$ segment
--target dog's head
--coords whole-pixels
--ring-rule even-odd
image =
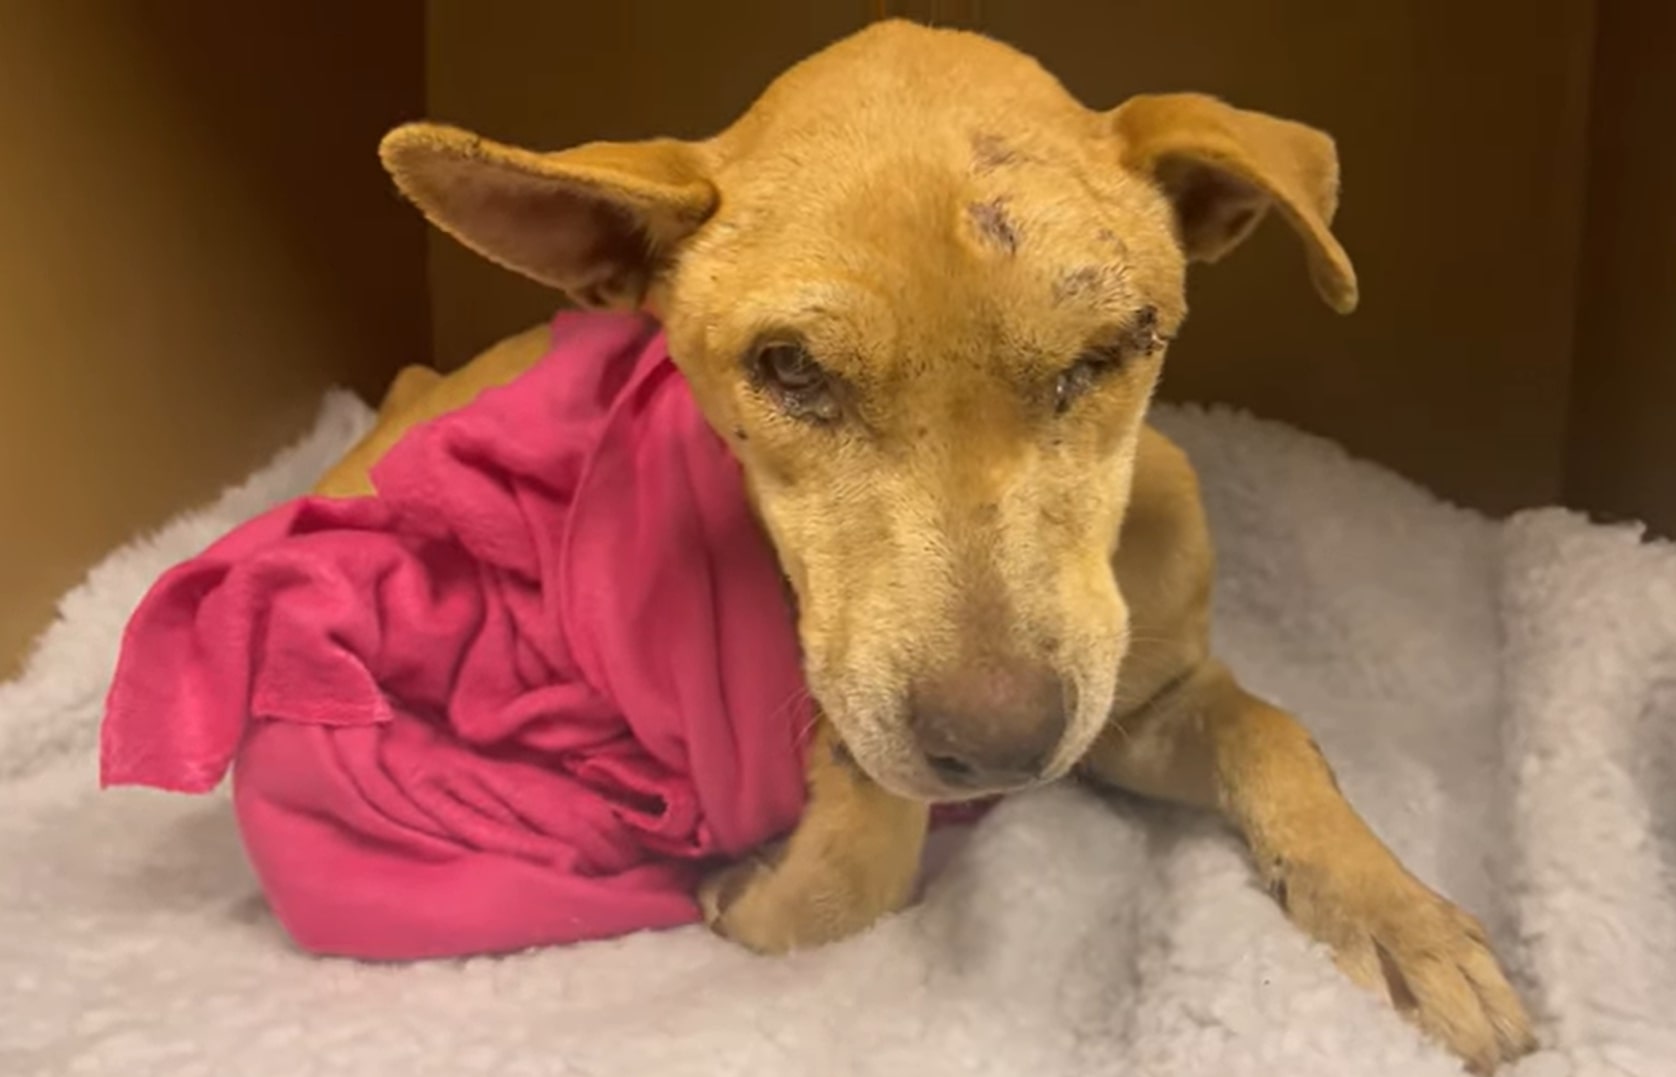
[[[1273,206],[1301,238],[1317,291],[1341,312],[1356,304],[1354,272],[1329,230],[1338,187],[1334,144],[1321,132],[1194,95],[1139,96],[1105,113],[1084,108],[1031,59],[985,37],[891,22],[873,26],[790,69],[730,128],[712,140],[596,143],[549,154],[508,147],[451,128],[416,123],[388,136],[382,156],[401,188],[437,225],[483,255],[593,305],[649,308],[665,322],[672,352],[709,421],[731,444],[799,602],[799,627],[810,687],[859,764],[889,790],[926,799],[967,796],[1061,775],[1084,753],[1107,717],[1128,640],[1128,614],[1109,565],[1119,542],[1139,432],[1166,346],[1184,317],[1185,264],[1216,259],[1240,242]]]

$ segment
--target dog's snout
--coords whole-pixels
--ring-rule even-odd
[[[910,700],[910,722],[919,747],[939,779],[953,786],[976,788],[1022,784],[1042,776],[1065,735],[1070,704],[1068,687],[1056,671],[1044,665],[1023,663],[951,671],[916,684]]]

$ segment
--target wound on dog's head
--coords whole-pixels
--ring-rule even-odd
[[[1020,238],[1018,228],[1008,211],[1006,200],[1000,196],[968,206],[968,214],[979,236],[987,242],[1007,254],[1016,253]]]

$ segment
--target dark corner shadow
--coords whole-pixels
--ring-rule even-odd
[[[425,6],[401,0],[359,0],[355,4],[312,0],[290,4],[238,4],[215,0],[173,0],[164,4],[107,5],[101,17],[122,22],[122,32],[148,60],[154,77],[170,88],[170,101],[269,218],[291,268],[309,289],[315,317],[328,317],[354,349],[355,368],[344,372],[356,390],[375,399],[399,364],[430,360],[424,221],[400,202],[377,160],[377,144],[387,129],[424,111]]]

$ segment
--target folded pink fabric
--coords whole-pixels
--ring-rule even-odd
[[[699,415],[654,323],[630,315],[562,314],[554,320],[552,353],[519,380],[409,434],[374,470],[377,498],[296,500],[246,524],[158,581],[128,625],[102,732],[102,781],[204,793],[233,769],[235,810],[246,850],[278,920],[303,948],[382,960],[464,955],[597,938],[696,920],[692,891],[701,869],[789,830],[803,806],[802,739],[811,722],[791,616],[774,556],[749,513],[736,462]]]

